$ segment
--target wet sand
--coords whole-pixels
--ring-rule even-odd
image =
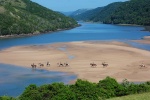
[[[0,63],[18,65],[18,66],[31,67],[32,63],[36,64],[38,68],[41,68],[46,69],[52,71],[58,71],[72,73],[76,74],[80,79],[85,79],[89,81],[95,82],[99,82],[99,80],[103,79],[107,76],[109,76],[117,79],[118,82],[122,82],[123,79],[128,79],[129,81],[136,82],[150,81],[150,52],[145,50],[143,50],[131,47],[129,45],[119,42],[113,41],[115,42],[84,41],[79,41],[81,42],[76,42],[60,43],[44,45],[37,45],[21,46],[13,47],[6,49],[0,51]],[[61,63],[67,63],[70,65],[67,67],[58,67],[57,63]],[[91,68],[90,63],[94,63],[93,62],[98,65],[94,69],[92,66]],[[102,66],[102,62],[104,62],[108,63],[108,64],[107,68]],[[144,63],[146,67],[142,69],[139,65],[141,64]],[[44,67],[40,67],[38,63],[42,63],[45,65]],[[51,65],[50,66],[46,66],[46,65],[47,61],[49,61]]]

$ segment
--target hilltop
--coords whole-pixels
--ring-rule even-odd
[[[70,16],[76,20],[90,21],[95,22],[100,22],[108,24],[132,24],[141,25],[150,26],[150,0],[129,0],[131,1],[122,2],[118,2],[112,3],[104,7],[100,7],[90,10],[89,10],[85,12],[80,14],[81,15],[72,16]]]
[[[0,0],[0,34],[1,36],[6,35],[13,35],[18,34],[16,35],[23,34],[34,34],[47,32],[52,31],[56,31],[56,30],[72,28],[77,26],[78,25],[76,21],[74,19],[67,17],[64,15],[58,12],[53,11],[40,5],[29,0]]]

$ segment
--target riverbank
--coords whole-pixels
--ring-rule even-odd
[[[124,79],[127,79],[132,82],[137,82],[150,81],[149,77],[150,75],[150,61],[149,63],[150,56],[150,52],[148,51],[135,48],[131,47],[128,45],[124,43],[113,41],[115,42],[110,42],[88,41],[79,41],[81,42],[76,42],[60,43],[45,45],[37,45],[21,46],[13,47],[0,51],[0,63],[17,65],[19,66],[30,67],[31,69],[31,64],[36,64],[38,68],[41,68],[52,71],[56,71],[72,73],[76,74],[80,79],[85,79],[92,82],[97,82],[102,79],[103,79],[107,76],[113,77],[113,78],[117,79],[118,82],[120,82]],[[67,63],[70,65],[66,67],[58,67],[57,63]],[[102,67],[102,62],[105,62],[109,65],[106,67]],[[90,63],[94,63],[98,65],[97,66],[91,67]],[[144,63],[146,67],[142,68],[139,65],[141,64]],[[38,63],[41,63],[45,65],[44,67],[40,67]],[[46,62],[50,62],[50,67],[46,66]]]
[[[26,34],[22,34],[16,35],[18,34],[10,35],[0,35],[0,39],[14,38],[24,37],[33,36],[37,35],[50,33],[62,31],[68,30],[78,27],[82,26],[79,24],[77,26],[69,28],[62,29],[58,29],[54,31],[48,31],[40,33],[41,32],[30,33]]]
[[[146,37],[142,37],[144,38],[140,40],[132,40],[135,42],[146,44],[150,44],[150,36],[144,36]]]

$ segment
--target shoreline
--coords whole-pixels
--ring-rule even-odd
[[[150,61],[149,63],[150,56],[150,52],[148,51],[135,48],[128,45],[127,44],[115,41],[110,42],[88,41],[79,41],[77,42],[71,42],[59,43],[44,45],[37,45],[21,46],[17,46],[5,49],[1,51],[0,52],[0,56],[3,58],[0,58],[0,63],[8,64],[26,67],[31,68],[32,63],[36,64],[38,68],[41,67],[37,64],[39,63],[43,63],[45,65],[47,61],[50,61],[51,66],[49,67],[45,66],[41,68],[43,69],[51,71],[57,71],[64,72],[69,74],[73,74],[77,76],[77,78],[87,80],[93,82],[97,82],[102,79],[103,79],[108,76],[115,78],[118,82],[122,82],[123,79],[128,79],[128,81],[133,82],[142,82],[149,81],[150,69]],[[57,63],[69,63],[69,67],[58,67]],[[104,67],[100,64],[103,62],[107,62],[109,65],[108,67]],[[141,68],[138,66],[142,63],[146,64],[146,68]],[[94,68],[90,66],[90,63],[94,63],[93,62],[97,64],[98,65]],[[77,80],[73,80],[68,84],[72,83],[71,84],[75,82]]]
[[[145,36],[140,40],[131,40],[131,41],[139,43],[148,44],[150,44],[150,36]]]
[[[42,34],[46,34],[56,32],[68,30],[78,27],[82,26],[79,24],[78,25],[70,28],[60,29],[58,29],[54,31],[48,31],[40,33],[34,33],[22,34],[16,35],[18,34],[10,35],[0,35],[0,39],[4,39],[13,38],[26,37],[28,37]]]

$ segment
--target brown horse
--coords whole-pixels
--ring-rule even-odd
[[[44,64],[40,63],[39,64],[40,67],[44,67]]]
[[[102,62],[103,67],[107,67],[109,65],[105,62]]]
[[[90,63],[91,67],[93,67],[93,68],[97,66],[98,65],[94,63]]]
[[[32,68],[36,68],[36,66],[34,63],[32,64],[31,65]]]
[[[65,68],[66,67],[70,65],[68,63],[64,63]]]
[[[142,69],[143,66],[145,69],[146,66],[142,63],[143,64],[139,65]]]

